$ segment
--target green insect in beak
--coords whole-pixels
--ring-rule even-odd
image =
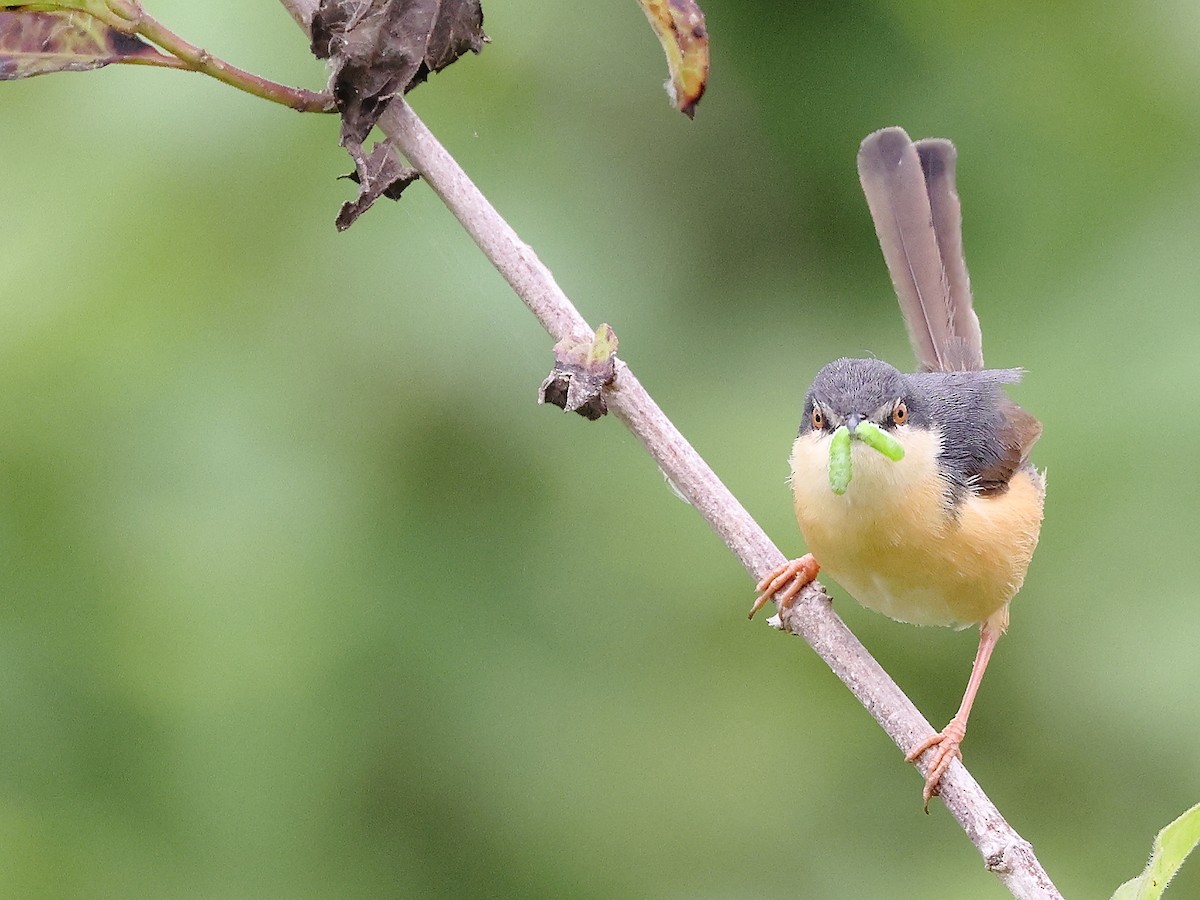
[[[859,422],[852,436],[847,426],[843,425],[836,429],[831,439],[828,472],[830,484],[834,493],[840,495],[845,493],[852,478],[851,440],[854,436],[892,461],[900,461],[904,455],[904,449],[898,440],[871,421]]]

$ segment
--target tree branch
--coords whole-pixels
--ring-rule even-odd
[[[393,100],[380,122],[381,130],[438,195],[509,284],[556,341],[570,335],[589,338],[593,332],[531,248],[520,239],[403,99]],[[784,556],[647,393],[627,365],[618,361],[616,376],[606,396],[609,409],[631,430],[683,497],[696,508],[756,581],[784,561]],[[840,619],[819,583],[806,589],[792,608],[770,624],[801,637],[815,650],[904,753],[933,732],[933,728]],[[954,762],[943,779],[940,792],[943,802],[984,858],[986,868],[996,874],[1014,896],[1023,900],[1063,900],[1026,841],[1011,827],[960,762]],[[316,7],[316,0],[280,0],[296,21],[307,26]]]

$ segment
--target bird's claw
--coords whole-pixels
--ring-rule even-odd
[[[928,771],[922,793],[925,811],[927,812],[930,800],[939,793],[941,779],[955,759],[961,760],[962,756],[960,747],[966,731],[965,726],[953,719],[941,733],[931,735],[920,742],[905,757],[907,762],[914,763],[928,750],[933,750]]]
[[[752,618],[767,602],[774,598],[780,613],[790,607],[803,588],[815,579],[820,567],[811,553],[786,562],[770,572],[755,587],[759,593],[747,617]]]

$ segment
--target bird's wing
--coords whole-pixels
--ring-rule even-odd
[[[1002,425],[997,431],[998,448],[996,457],[983,467],[978,474],[977,486],[982,494],[1005,490],[1014,474],[1029,463],[1029,456],[1033,446],[1042,434],[1043,427],[1038,419],[1010,400],[1004,398],[1000,401],[999,408]]]
[[[949,141],[936,138],[913,143],[902,128],[893,127],[874,132],[863,141],[857,158],[860,178],[918,363],[924,371],[975,371],[983,368],[982,339],[978,320],[973,310],[961,238],[961,211],[955,187],[955,149]]]
[[[907,376],[926,398],[930,409],[936,411],[933,420],[943,439],[938,463],[952,481],[964,488],[986,495],[1004,492],[1014,474],[1029,465],[1030,452],[1043,431],[1037,419],[1004,395],[1003,386],[1019,381],[1023,373],[1018,369],[918,373]]]

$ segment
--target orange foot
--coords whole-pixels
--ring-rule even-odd
[[[966,732],[965,724],[960,723],[957,718],[952,720],[940,734],[931,735],[916,746],[906,756],[906,762],[915,763],[927,750],[934,749],[922,794],[926,811],[931,798],[938,794],[940,781],[954,759],[962,759],[960,746]]]
[[[765,576],[756,586],[756,590],[760,592],[747,617],[751,618],[774,596],[780,614],[790,607],[801,590],[815,579],[820,568],[812,554],[805,554],[803,557],[786,562]]]

